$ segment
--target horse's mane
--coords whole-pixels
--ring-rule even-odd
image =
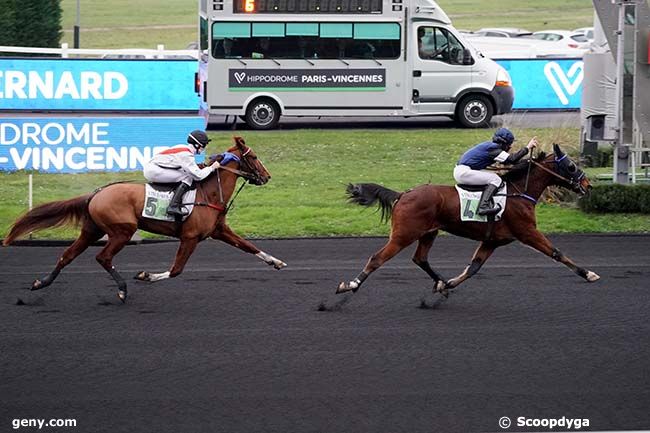
[[[528,159],[527,159],[512,166],[511,166],[505,174],[501,175],[502,179],[507,182],[512,182],[518,180],[523,177],[527,175],[528,171],[529,163]],[[547,156],[544,152],[540,152],[536,158],[533,158],[533,161],[537,162],[541,162],[545,160]]]

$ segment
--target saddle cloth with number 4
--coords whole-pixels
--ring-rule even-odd
[[[173,216],[167,214],[167,209],[172,198],[175,185],[168,186],[145,184],[145,199],[142,214],[143,217],[157,220],[174,222],[175,220]],[[184,222],[193,210],[197,189],[193,188],[184,195],[182,201],[183,205],[182,208],[184,212],[183,220]]]
[[[458,191],[460,203],[460,215],[461,221],[488,222],[487,216],[479,215],[477,211],[482,193],[482,191],[470,191],[463,189],[456,185],[456,190]],[[506,203],[507,185],[506,187],[505,181],[501,188],[498,190],[493,198],[495,205],[500,205],[501,209],[495,216],[494,220],[499,222],[505,209]]]

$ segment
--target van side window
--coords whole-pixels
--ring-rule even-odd
[[[382,23],[365,23],[325,22],[321,23],[305,22],[270,23],[262,22],[214,22],[212,29],[212,57],[217,58],[278,59],[398,59],[401,55],[401,29],[399,23],[388,22]]]
[[[463,56],[463,47],[455,36],[443,28],[435,27],[418,27],[418,52],[421,59],[428,60],[433,60],[440,61],[451,64],[462,64]]]

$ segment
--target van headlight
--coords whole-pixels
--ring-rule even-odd
[[[506,87],[511,86],[511,79],[508,73],[505,69],[501,68],[500,67],[497,73],[496,81],[495,85],[501,87]]]

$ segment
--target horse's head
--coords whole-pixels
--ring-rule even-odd
[[[236,135],[233,139],[235,144],[227,150],[227,152],[236,155],[239,160],[240,169],[243,173],[242,177],[246,178],[251,184],[258,185],[264,185],[270,180],[271,175],[252,149],[246,145],[244,139]]]
[[[549,158],[545,161],[550,164],[553,168],[554,173],[558,174],[558,180],[556,183],[560,186],[566,187],[579,194],[584,195],[592,188],[590,181],[585,174],[570,157],[563,152],[558,144],[553,144],[554,154],[549,156]]]

